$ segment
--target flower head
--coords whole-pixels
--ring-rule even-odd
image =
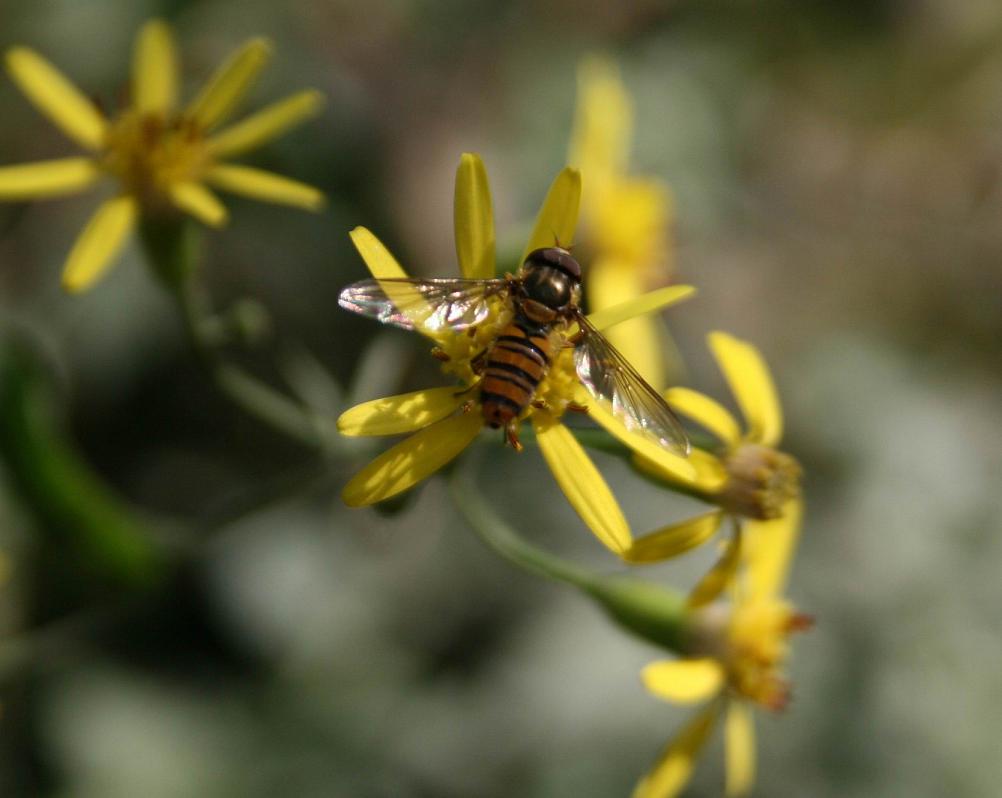
[[[580,66],[576,120],[569,150],[569,162],[580,168],[585,177],[582,195],[582,211],[587,249],[592,253],[587,285],[587,298],[593,312],[633,299],[667,281],[671,268],[670,226],[673,214],[673,199],[667,185],[657,179],[628,174],[629,155],[633,134],[633,102],[613,61],[591,57]],[[651,384],[660,389],[666,385],[664,345],[666,334],[663,324],[653,317],[637,317],[608,332],[610,338]]]
[[[651,663],[641,673],[647,690],[661,698],[679,704],[706,703],[706,707],[665,747],[653,769],[638,785],[633,798],[669,798],[680,793],[688,781],[696,759],[718,721],[724,719],[726,759],[726,795],[744,795],[753,784],[755,768],[753,708],[757,706],[776,712],[786,708],[791,690],[785,674],[790,634],[810,628],[811,618],[796,611],[782,596],[795,544],[794,535],[757,539],[747,557],[740,556],[742,537],[739,532],[730,544],[730,550],[690,595],[691,616],[685,658]],[[727,588],[732,587],[730,600],[720,600]]]
[[[744,429],[727,409],[713,399],[689,388],[675,387],[665,392],[665,398],[679,413],[688,417],[714,434],[721,444],[713,449],[693,448],[690,458],[696,476],[690,481],[664,470],[642,455],[636,455],[635,462],[640,469],[658,479],[682,486],[720,508],[658,531],[636,541],[627,558],[640,562],[662,558],[665,551],[684,551],[705,541],[714,535],[727,515],[739,518],[754,537],[773,528],[783,530],[790,527],[792,518],[799,517],[801,468],[793,457],[777,448],[782,435],[783,418],[775,386],[764,359],[754,345],[720,331],[709,333],[708,342],[744,416]]]
[[[111,117],[107,117],[45,59],[27,47],[13,47],[5,55],[7,70],[31,102],[88,153],[82,156],[0,168],[0,199],[22,200],[63,196],[84,191],[110,176],[119,186],[116,196],[102,203],[86,226],[68,256],[63,273],[63,286],[70,291],[84,291],[108,269],[140,216],[156,218],[183,212],[214,228],[226,223],[228,212],[208,186],[262,200],[316,210],[323,205],[323,194],[311,187],[266,171],[223,161],[261,146],[317,112],[323,103],[317,91],[302,91],[274,104],[225,129],[217,130],[232,114],[270,58],[271,46],[261,38],[249,41],[226,62],[191,103],[179,107],[175,47],[169,26],[155,19],[145,24],[135,40],[130,104]]]
[[[347,410],[338,421],[339,430],[345,435],[380,435],[414,433],[366,466],[344,487],[343,498],[352,507],[375,503],[408,489],[452,460],[478,435],[484,423],[478,404],[476,362],[512,317],[512,309],[502,299],[496,299],[486,320],[463,332],[418,328],[435,342],[434,354],[443,362],[443,370],[460,384],[375,400]],[[563,492],[588,526],[605,545],[618,554],[628,550],[632,538],[627,522],[609,487],[561,417],[570,408],[585,409],[599,423],[664,468],[694,479],[689,463],[640,434],[629,430],[589,398],[575,371],[571,347],[565,346],[573,331],[557,325],[552,332],[552,361],[531,402],[518,417],[532,424],[537,444]],[[465,154],[457,172],[455,214],[456,245],[461,274],[464,278],[485,279],[495,276],[493,211],[485,167],[477,155]],[[566,168],[553,180],[521,260],[534,250],[553,246],[555,239],[565,246],[573,242],[580,195],[580,178],[576,170]],[[676,286],[592,316],[590,321],[600,329],[675,302],[692,292],[689,288]],[[374,277],[381,279],[405,277],[405,272],[383,245],[366,228],[355,228],[351,237]],[[393,284],[386,283],[386,291],[393,299]]]

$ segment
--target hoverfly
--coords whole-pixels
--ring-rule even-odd
[[[565,339],[574,349],[576,375],[594,399],[605,404],[628,430],[640,432],[678,454],[689,455],[689,442],[676,415],[662,398],[588,320],[579,307],[581,292],[581,267],[568,250],[557,246],[532,250],[516,275],[498,279],[427,279],[395,278],[362,280],[343,289],[338,302],[345,309],[407,330],[422,329],[434,334],[447,331],[469,331],[489,317],[494,297],[509,305],[513,313],[510,321],[471,364],[480,378],[478,386],[483,418],[488,427],[504,429],[505,440],[518,451],[518,418],[531,403],[554,358],[554,333],[577,324],[577,332]]]

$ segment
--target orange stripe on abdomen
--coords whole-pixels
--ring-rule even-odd
[[[504,328],[488,352],[486,369],[481,383],[480,394],[484,419],[488,425],[495,428],[503,426],[522,412],[530,403],[540,382],[545,375],[549,364],[550,346],[547,336],[522,328],[516,321]]]

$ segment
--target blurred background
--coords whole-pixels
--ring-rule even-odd
[[[323,188],[330,205],[320,216],[233,199],[231,225],[209,237],[206,274],[219,307],[249,296],[269,309],[273,337],[236,357],[269,383],[296,392],[333,417],[352,402],[441,382],[417,338],[350,317],[336,307],[338,288],[366,274],[346,232],[364,223],[416,274],[453,275],[452,182],[461,151],[482,153],[491,177],[500,239],[518,247],[549,182],[566,161],[580,59],[596,52],[616,58],[637,106],[633,172],[666,180],[676,200],[674,279],[698,285],[699,297],[669,313],[691,384],[730,402],[704,341],[718,327],[757,343],[774,369],[787,416],[786,448],[804,463],[808,512],[790,594],[819,624],[795,643],[795,701],[783,716],[761,718],[759,796],[992,796],[1002,781],[1002,578],[1002,35],[1002,7],[990,0],[567,3],[406,0],[370,3],[5,0],[0,45],[27,44],[47,56],[86,91],[113,103],[127,77],[133,35],[147,17],[165,16],[177,32],[187,97],[244,38],[264,33],[277,50],[249,108],[312,85],[329,96],[325,114],[246,160]],[[5,796],[203,796],[602,797],[626,795],[686,714],[644,694],[637,670],[659,652],[624,636],[579,596],[516,571],[483,548],[449,504],[444,481],[436,477],[388,510],[346,510],[337,495],[346,478],[384,444],[353,441],[322,460],[226,404],[198,368],[173,307],[134,247],[102,283],[80,298],[59,290],[62,260],[95,202],[86,197],[0,207],[0,336],[46,387],[57,432],[106,486],[82,493],[72,468],[47,488],[86,502],[100,493],[109,525],[142,525],[187,553],[166,588],[139,593],[101,582],[52,516],[59,503],[0,463],[0,540],[7,580],[0,590],[0,792]],[[529,537],[604,571],[618,568],[571,512],[532,451],[520,457],[489,440],[479,466],[482,488]],[[0,82],[2,165],[75,153],[5,77]],[[642,482],[618,460],[596,456],[639,533],[684,517],[696,507]],[[685,587],[709,565],[709,549],[643,573]],[[719,795],[722,770],[718,740],[698,769],[691,795]]]

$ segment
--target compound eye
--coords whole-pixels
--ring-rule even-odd
[[[525,282],[526,291],[530,298],[550,308],[558,309],[567,305],[571,299],[571,289],[570,282],[566,275],[552,268],[545,267],[532,269]]]

